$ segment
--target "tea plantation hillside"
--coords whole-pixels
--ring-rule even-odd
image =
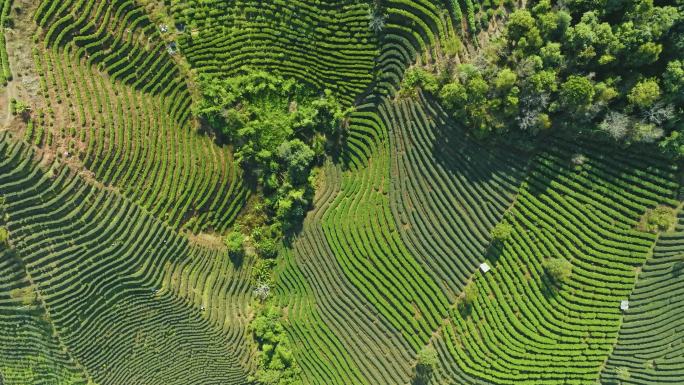
[[[309,0],[1,0],[0,17],[0,385],[357,385],[684,385],[684,173],[684,3],[674,0],[549,1]]]

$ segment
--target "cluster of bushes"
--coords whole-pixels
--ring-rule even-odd
[[[675,211],[673,208],[666,206],[659,206],[654,209],[647,212],[645,216],[645,230],[651,232],[666,231],[672,227],[676,221],[676,216]]]
[[[302,219],[311,202],[313,191],[312,167],[323,159],[327,150],[335,147],[344,138],[343,120],[346,113],[338,101],[328,89],[319,95],[293,79],[289,79],[261,70],[246,69],[242,75],[224,79],[203,75],[199,82],[205,98],[195,107],[195,114],[228,139],[233,144],[235,157],[248,175],[256,179],[262,191],[267,215],[276,219],[274,224],[285,233],[295,229]]]
[[[652,0],[601,0],[597,1],[573,0],[564,3],[542,0],[526,9],[521,9],[511,13],[505,31],[469,63],[452,68],[447,80],[435,87],[433,77],[411,75],[427,86],[426,91],[437,94],[443,105],[455,118],[465,123],[479,137],[513,131],[533,135],[552,128],[582,134],[599,132],[623,143],[659,142],[665,152],[673,156],[684,155],[684,139],[681,122],[684,104],[684,5],[669,0],[654,5]]]
[[[290,342],[281,323],[281,314],[277,307],[264,307],[251,323],[250,327],[252,335],[258,346],[258,357],[256,375],[250,380],[266,385],[296,385],[302,383],[299,377],[301,371],[293,355]]]

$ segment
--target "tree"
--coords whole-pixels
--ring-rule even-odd
[[[416,371],[413,383],[414,385],[423,384],[427,384],[435,371],[439,362],[437,352],[432,346],[425,346],[418,352],[417,356]]]
[[[603,121],[599,125],[600,129],[610,135],[613,139],[618,140],[624,139],[628,134],[633,124],[632,119],[628,115],[615,111],[609,111],[606,115]]]
[[[666,231],[673,226],[676,220],[675,212],[673,208],[666,206],[659,206],[654,209],[647,212],[645,217],[646,226],[646,230],[651,232]]]
[[[587,77],[572,75],[561,85],[560,96],[561,103],[572,111],[577,111],[586,108],[592,103],[595,93],[594,87],[592,83]]]
[[[382,14],[380,10],[376,8],[377,9],[369,9],[368,12],[369,23],[369,27],[372,31],[376,33],[380,33],[384,29],[385,23],[387,16]]]
[[[255,342],[257,343],[259,358],[257,362],[257,368],[254,380],[263,385],[300,385],[299,375],[301,371],[293,355],[290,342],[281,321],[282,316],[280,310],[274,306],[265,305],[260,308],[256,316],[249,325]]]
[[[512,13],[509,17],[507,28],[507,35],[509,42],[518,48],[524,50],[534,49],[540,47],[543,43],[540,32],[536,25],[536,21],[529,11],[524,9],[519,9]]]
[[[503,93],[508,91],[515,86],[517,79],[517,75],[513,71],[508,68],[505,68],[499,72],[496,76],[494,80],[494,84],[497,91]]]
[[[256,250],[259,257],[269,259],[274,259],[278,256],[279,252],[279,244],[274,238],[270,237],[266,237],[256,242]]]
[[[651,64],[657,61],[663,49],[663,45],[650,41],[640,45],[637,50],[629,55],[629,61],[632,65],[637,67]]]
[[[441,90],[439,94],[439,97],[443,105],[448,109],[456,109],[464,107],[468,100],[468,95],[466,90],[464,86],[458,81],[454,81],[445,85]]]
[[[505,222],[500,222],[495,225],[492,229],[490,233],[491,237],[497,242],[502,242],[510,238],[513,228],[509,223]]]
[[[435,75],[420,67],[411,67],[405,72],[402,84],[402,93],[405,95],[411,95],[415,93],[415,89],[419,87],[424,91],[432,94],[436,94],[438,90],[438,82]]]
[[[280,160],[284,162],[286,168],[289,174],[290,179],[294,185],[299,185],[305,182],[309,175],[310,168],[315,156],[314,151],[305,143],[299,139],[292,139],[292,140],[284,142],[277,147],[277,155]]]
[[[646,79],[639,82],[632,88],[627,96],[627,98],[632,105],[642,109],[645,109],[652,106],[655,102],[659,100],[661,93],[660,87],[655,79],[651,78],[650,79]]]
[[[245,237],[241,232],[233,230],[225,236],[224,242],[228,250],[228,255],[233,259],[241,259],[244,255],[244,245]]]
[[[667,92],[671,94],[673,99],[678,102],[684,102],[684,60],[673,60],[668,63],[665,73],[663,75],[664,85]]]
[[[562,257],[558,257],[556,258],[551,258],[544,261],[543,266],[546,272],[556,283],[560,284],[564,283],[568,281],[572,273],[572,264],[566,259]]]

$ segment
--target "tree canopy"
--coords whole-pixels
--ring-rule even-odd
[[[509,132],[536,135],[551,128],[565,132],[599,134],[624,143],[659,142],[665,153],[674,156],[684,155],[684,141],[682,119],[684,115],[684,7],[681,2],[663,1],[655,5],[652,0],[598,1],[574,0],[564,3],[541,0],[528,9],[520,9],[510,14],[504,32],[488,44],[470,64],[462,64],[452,69],[451,80],[442,85],[434,92],[448,111],[480,137]],[[423,88],[430,93],[434,86]]]
[[[219,133],[226,137],[234,147],[235,156],[247,174],[255,177],[263,192],[264,201],[279,230],[287,232],[296,227],[310,204],[313,193],[311,178],[312,167],[323,158],[325,152],[339,143],[344,135],[343,120],[347,113],[329,89],[318,93],[293,79],[264,71],[246,68],[242,74],[225,79],[204,75],[199,78],[204,98],[194,107],[195,115]]]

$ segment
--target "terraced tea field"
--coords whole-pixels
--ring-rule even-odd
[[[655,13],[665,30],[650,72],[635,77],[622,101],[620,80],[597,71],[587,76],[593,105],[575,109],[569,116],[583,129],[570,131],[564,109],[582,98],[582,88],[569,79],[537,101],[546,108],[557,96],[556,111],[533,113],[556,121],[535,132],[473,132],[472,118],[496,110],[487,101],[525,105],[530,89],[516,83],[540,68],[539,84],[589,65],[559,54],[566,46],[549,44],[518,59],[519,69],[489,78],[480,74],[490,58],[509,49],[497,42],[520,29],[525,36],[506,47],[526,49],[559,32],[548,27],[615,34],[616,44],[607,49],[596,39],[586,44],[585,55],[605,48],[599,64],[609,66],[623,30],[609,25],[622,11],[588,17],[575,3],[450,0],[325,1],[111,0],[3,0],[0,15],[0,349],[0,385],[151,385],[155,384],[346,385],[629,385],[684,384],[684,231],[682,158],[677,155],[679,126],[656,126],[684,110],[681,53],[684,7],[676,2],[640,2],[628,12],[632,24]],[[604,122],[629,122],[639,138],[616,139]],[[547,72],[554,57],[564,62],[559,73]],[[474,95],[491,80],[494,85],[478,100]],[[452,100],[472,109],[459,114]],[[662,134],[651,141],[648,130]]]

